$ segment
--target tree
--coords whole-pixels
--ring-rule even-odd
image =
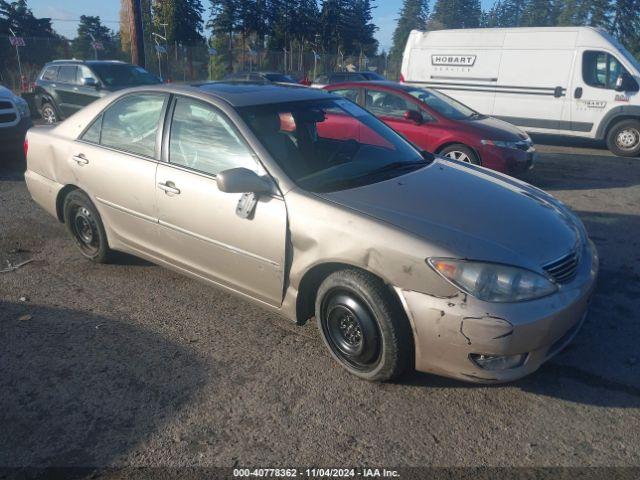
[[[610,0],[591,0],[589,7],[589,25],[595,27],[599,27],[607,29],[611,28],[611,20],[612,6]]]
[[[413,29],[422,30],[426,29],[427,22],[429,14],[429,9],[428,0],[404,0],[393,36],[393,45],[389,56],[394,59],[399,59],[402,55],[410,33]]]
[[[10,35],[9,29],[12,29],[18,36],[29,37],[55,37],[56,35],[52,27],[50,18],[36,18],[28,7],[26,0],[19,0],[12,2],[4,0],[0,0],[0,34],[5,35]]]
[[[120,50],[116,45],[116,36],[110,29],[102,24],[99,16],[91,16],[81,15],[76,37],[72,42],[72,49],[74,57],[86,59],[94,59],[95,53],[92,43],[94,40],[102,44],[104,51],[97,51],[98,55],[104,58],[117,58]]]
[[[614,16],[611,31],[626,48],[637,55],[640,55],[640,17],[638,13],[640,10],[640,0],[616,0],[614,7]]]
[[[355,54],[375,55],[378,47],[378,43],[374,36],[378,28],[373,22],[373,6],[370,0],[353,0],[348,11],[347,18],[347,27],[344,34],[344,45],[346,53]]]
[[[430,22],[448,29],[465,28],[476,28],[480,26],[482,12],[480,2],[480,0],[436,0],[433,13]]]
[[[153,3],[154,21],[155,32],[164,35],[165,30],[163,24],[166,24],[166,39],[168,44],[179,42],[188,45],[192,45],[201,42],[203,39],[202,33],[203,21],[202,14],[204,11],[201,0],[157,0]]]
[[[527,0],[524,5],[520,22],[520,26],[532,27],[551,26],[555,24],[556,18],[556,12],[555,5],[553,0]]]
[[[228,67],[228,71],[232,71],[233,67],[233,35],[236,29],[238,15],[236,0],[211,0],[211,18],[207,24],[207,28],[211,28],[215,37],[213,46],[220,52],[226,52],[224,55]],[[220,65],[216,64],[216,68],[220,70]]]

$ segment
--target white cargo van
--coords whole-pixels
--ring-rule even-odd
[[[622,156],[640,156],[640,62],[607,32],[588,27],[547,27],[532,28],[443,30],[426,32],[412,31],[404,52],[401,81],[418,86],[426,86],[438,89],[482,113],[503,119],[532,132],[568,135],[606,140],[610,151]]]

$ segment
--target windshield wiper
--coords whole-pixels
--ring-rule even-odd
[[[472,119],[482,119],[487,117],[485,115],[478,112],[474,112],[467,118]]]

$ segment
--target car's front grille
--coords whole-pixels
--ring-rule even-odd
[[[0,127],[10,127],[14,125],[18,122],[19,117],[16,108],[12,102],[5,100],[0,100]]]
[[[548,264],[543,267],[546,272],[558,283],[566,283],[570,281],[575,277],[579,262],[578,250],[574,250],[574,251],[555,261]]]

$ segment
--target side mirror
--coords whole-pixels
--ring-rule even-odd
[[[252,193],[257,195],[271,193],[272,189],[271,183],[258,175],[253,171],[246,168],[241,167],[226,170],[218,173],[216,177],[218,189],[223,192],[228,193]]]
[[[416,110],[411,110],[404,112],[403,116],[405,120],[414,122],[416,124],[420,124],[424,123],[424,118],[421,112],[420,112]]]
[[[83,86],[93,87],[97,88],[98,86],[98,84],[95,78],[91,77],[86,77],[82,78],[81,82]]]

